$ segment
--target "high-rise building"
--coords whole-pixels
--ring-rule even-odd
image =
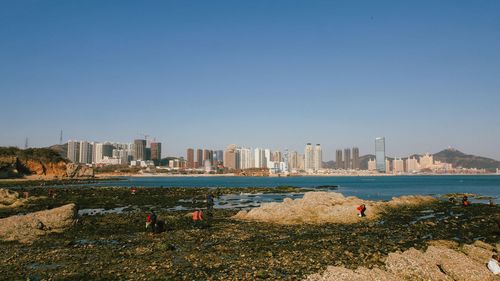
[[[225,167],[230,170],[238,169],[237,168],[236,145],[232,144],[228,146],[224,152],[224,167]]]
[[[197,156],[196,168],[202,168],[203,166],[203,150],[198,148],[196,152]]]
[[[207,149],[203,149],[203,162],[202,162],[204,167],[206,167],[207,163],[210,163],[207,165],[212,166],[213,162],[213,160],[212,151]]]
[[[79,163],[80,149],[80,142],[71,140],[67,142],[69,143],[68,144],[67,157],[71,162],[75,163]]]
[[[267,163],[265,155],[265,150],[260,148],[256,148],[254,151],[254,158],[255,164],[253,165],[257,168],[265,168],[267,165]]]
[[[368,169],[369,171],[373,171],[377,170],[376,166],[376,162],[375,159],[369,159],[368,162]]]
[[[214,161],[216,164],[223,163],[224,160],[223,156],[224,154],[223,150],[217,150],[215,151],[214,152]]]
[[[420,163],[420,169],[432,169],[434,163],[433,159],[433,155],[427,153],[420,157],[419,165]]]
[[[151,159],[155,164],[156,165],[160,165],[162,149],[162,144],[159,142],[152,142],[150,143],[151,153]]]
[[[342,155],[342,150],[338,149],[337,151],[336,149],[336,164],[335,162],[336,169],[343,169],[344,167]]]
[[[404,171],[404,161],[401,159],[395,158],[393,161],[393,173],[395,174],[399,173],[403,173]]]
[[[314,162],[313,167],[314,170],[317,171],[321,170],[323,165],[322,158],[322,149],[320,144],[316,144],[315,149],[314,147],[313,159],[314,157],[313,162]]]
[[[133,156],[134,160],[147,160],[146,157],[146,143],[147,143],[145,139],[138,139],[134,140],[134,147]]]
[[[94,146],[93,152],[94,156],[94,160],[92,161],[96,164],[98,164],[102,163],[104,158],[103,153],[103,143],[95,143]]]
[[[195,168],[194,163],[194,149],[192,148],[188,148],[187,151],[186,155],[187,161],[187,167],[188,169],[192,169]]]
[[[275,162],[282,162],[282,153],[279,151],[275,151],[274,153],[273,151],[272,161]]]
[[[412,173],[412,172],[416,172],[420,171],[420,166],[417,159],[414,157],[408,157],[406,161],[406,171]]]
[[[304,162],[305,167],[304,168],[306,172],[313,172],[314,170],[314,157],[313,148],[311,143],[307,143],[307,144],[305,148],[305,154],[304,152],[305,158],[305,164]]]
[[[298,170],[305,170],[305,155],[303,154],[298,154],[298,159],[297,163],[298,167]]]
[[[385,173],[389,174],[390,172],[391,174],[391,161],[388,159],[386,159],[385,162],[385,169],[386,167]]]
[[[81,141],[79,145],[80,149],[79,154],[79,163],[90,164],[92,163],[92,157],[93,149],[92,144],[86,141]]]
[[[299,156],[297,152],[298,151],[291,151],[293,152],[289,152],[288,157],[288,166],[290,170],[298,170],[299,168]]]
[[[353,147],[352,152],[352,169],[355,170],[359,170],[360,168],[359,150],[359,148],[355,147]]]
[[[378,171],[381,172],[386,172],[385,145],[385,137],[379,137],[375,139],[375,148],[376,166]]]
[[[262,168],[271,168],[273,166],[271,162],[272,162],[271,156],[272,154],[271,155],[271,150],[269,149],[265,149],[264,154],[265,152],[265,167]]]
[[[252,150],[248,148],[240,148],[238,149],[237,150],[237,157],[238,155],[239,164],[237,164],[237,167],[240,169],[246,169],[253,168],[254,163]]]
[[[344,148],[344,168],[345,170],[349,170],[352,169],[351,160],[351,150],[350,148],[346,148],[345,150]]]

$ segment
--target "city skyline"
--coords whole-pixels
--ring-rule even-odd
[[[221,149],[232,143],[253,147],[266,147],[301,151],[304,144],[312,141],[322,144],[325,160],[334,160],[336,149],[355,146],[364,154],[373,150],[373,137],[384,136],[388,139],[386,155],[403,156],[418,152],[437,152],[449,146],[468,153],[500,160],[500,122],[500,113],[496,108],[500,102],[498,70],[500,63],[499,2],[429,1],[402,4],[398,2],[370,3],[286,1],[239,3],[228,1],[213,3],[156,2],[142,7],[139,15],[136,3],[125,1],[117,3],[101,1],[69,2],[59,6],[44,1],[36,2],[0,2],[0,35],[6,43],[0,45],[0,90],[3,104],[0,129],[0,146],[23,146],[27,137],[31,146],[43,147],[59,143],[60,130],[64,130],[64,142],[71,139],[130,141],[146,133],[163,143],[164,155],[182,155],[186,148],[203,146]]]

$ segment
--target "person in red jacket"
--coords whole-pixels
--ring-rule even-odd
[[[363,217],[367,216],[365,214],[366,208],[365,204],[363,204],[357,207],[358,215],[359,217]]]
[[[203,215],[201,209],[197,209],[193,212],[192,217],[194,225],[195,226],[197,226],[201,224],[203,219]]]

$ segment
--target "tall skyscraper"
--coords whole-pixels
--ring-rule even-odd
[[[69,143],[68,144],[67,157],[71,162],[75,163],[79,163],[80,149],[80,142],[71,140],[67,142]]]
[[[315,148],[314,149],[314,155],[313,153],[314,162],[313,167],[315,171],[317,171],[321,170],[323,165],[322,158],[322,149],[320,144],[316,144]]]
[[[237,169],[237,164],[236,166],[237,161],[236,152],[236,145],[232,144],[233,145],[229,145],[224,152],[224,167],[229,168],[227,169],[232,170]]]
[[[342,154],[342,150],[338,149],[337,151],[336,149],[336,169],[343,169],[344,167]]]
[[[194,163],[194,149],[192,148],[188,148],[187,151],[186,155],[187,161],[187,167],[188,169],[192,169],[195,168]]]
[[[198,148],[196,152],[197,156],[196,168],[202,168],[203,166],[203,150]]]
[[[270,149],[266,149],[264,150],[265,156],[265,163],[266,163],[264,167],[262,168],[271,168],[272,166],[271,154],[271,150]]]
[[[305,167],[304,168],[306,172],[310,172],[314,171],[314,159],[313,148],[311,144],[312,143],[307,143],[306,147],[305,148],[305,154],[304,152],[305,158],[305,164],[304,162]]]
[[[378,171],[383,173],[386,172],[386,161],[385,156],[386,158],[385,149],[385,137],[379,137],[375,139],[375,146],[376,166]]]
[[[216,164],[223,163],[224,159],[223,154],[224,156],[224,151],[222,150],[218,150],[214,152],[214,161]]]
[[[265,150],[260,148],[256,148],[254,151],[254,157],[255,165],[253,165],[257,168],[265,168],[267,163],[265,156]]]
[[[273,152],[273,154],[272,161],[275,162],[282,162],[282,155],[281,151],[277,151]]]
[[[238,150],[237,148],[237,152],[239,163],[238,168],[241,169],[246,169],[253,168],[254,160],[253,153],[252,155],[252,150],[248,148],[239,148]]]
[[[345,150],[344,148],[344,169],[347,170],[351,169],[352,168],[351,163],[351,152],[350,148],[346,148]]]
[[[155,164],[156,165],[160,165],[162,148],[162,144],[159,142],[152,142],[150,143],[151,153],[151,159]]]
[[[209,166],[211,166],[213,161],[211,153],[211,150],[205,149],[203,149],[203,166],[204,168],[207,164],[207,162]]]
[[[359,170],[360,168],[359,150],[359,148],[355,147],[353,147],[352,152],[352,169],[355,170]]]
[[[288,159],[288,165],[290,170],[298,170],[299,168],[299,156],[297,152],[298,151],[291,151],[293,152],[289,152]]]
[[[134,160],[146,160],[146,140],[144,139],[138,139],[134,140],[134,147],[133,156]]]
[[[93,149],[92,144],[86,141],[81,141],[79,145],[80,146],[79,157],[79,162],[82,163],[87,164],[91,164],[92,162],[92,157]]]

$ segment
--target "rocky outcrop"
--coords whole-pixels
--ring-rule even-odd
[[[262,204],[261,207],[252,209],[248,211],[243,210],[237,213],[233,218],[242,220],[246,220],[266,222],[282,224],[289,224],[312,223],[316,224],[325,223],[343,223],[347,224],[359,222],[361,218],[358,217],[356,209],[359,205],[364,204],[366,205],[365,219],[372,220],[378,218],[385,208],[396,207],[406,205],[414,205],[428,203],[436,201],[435,198],[428,196],[406,196],[395,198],[388,202],[383,202],[364,200],[354,197],[344,197],[341,193],[329,192],[307,192],[302,199],[294,199],[287,198],[281,203],[270,203]]]
[[[92,167],[88,167],[88,166],[70,163],[66,165],[66,176],[72,178],[90,178],[94,177],[94,170]]]
[[[455,280],[500,280],[500,276],[495,276],[487,269],[486,264],[491,256],[493,248],[493,246],[483,243],[475,243],[471,245],[465,245],[456,249],[448,248],[451,244],[437,242],[430,245],[424,253],[413,248],[401,253],[391,253],[387,258],[385,264],[385,269],[377,268],[369,269],[362,267],[355,270],[347,269],[343,267],[333,266],[328,267],[324,273],[310,275],[305,279],[309,281],[358,280]],[[486,250],[484,245],[488,245],[490,255],[486,256],[476,254]]]
[[[50,233],[60,233],[72,225],[76,219],[77,211],[75,204],[69,204],[61,207],[43,211],[32,213],[25,215],[17,215],[2,219],[0,219],[0,239],[6,241],[18,241],[24,243],[29,243],[34,241],[38,237]]]
[[[10,156],[8,157],[0,157],[0,178],[18,178],[27,175],[34,175],[43,177],[64,178],[89,178],[94,177],[94,172],[93,168],[87,166],[70,163],[66,163],[66,161],[59,161],[55,162],[30,159],[24,159]]]

